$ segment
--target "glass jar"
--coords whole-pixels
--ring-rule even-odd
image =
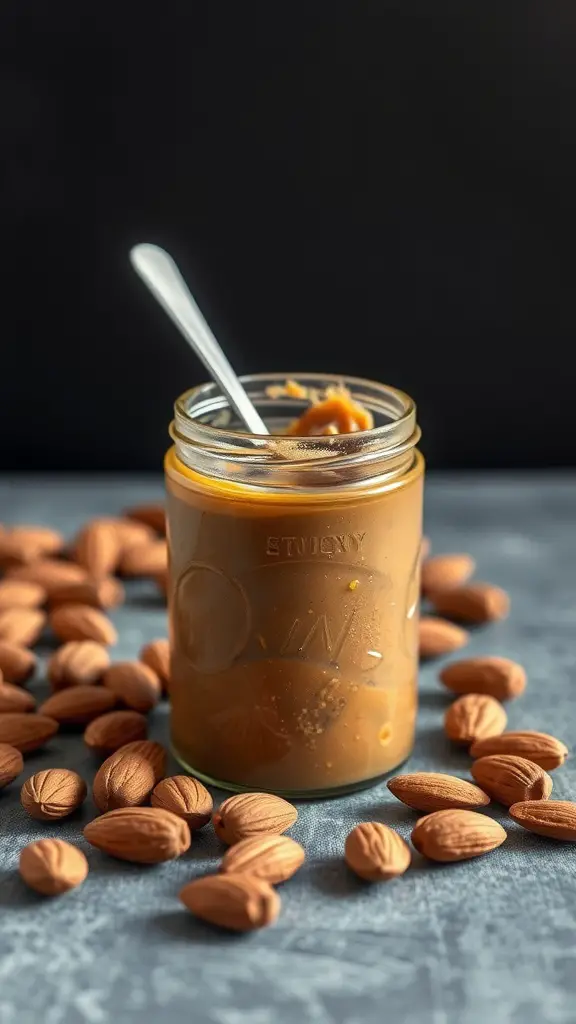
[[[165,457],[170,563],[169,603],[172,656],[171,681],[171,732],[174,755],[193,775],[231,790],[265,790],[292,796],[330,795],[370,784],[405,760],[412,750],[417,702],[418,616],[424,460],[415,447],[420,437],[413,400],[394,388],[359,379],[307,374],[289,375],[309,389],[343,385],[374,415],[374,429],[355,433],[299,438],[283,433],[309,403],[294,397],[269,397],[287,375],[276,374],[243,377],[244,386],[272,433],[268,437],[245,434],[214,383],[188,391],[176,401],[171,433],[174,444]]]

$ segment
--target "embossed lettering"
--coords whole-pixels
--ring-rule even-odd
[[[330,623],[326,614],[322,614],[315,619],[311,626],[297,618],[292,622],[287,635],[280,649],[280,655],[289,655],[304,654],[317,637],[324,652],[330,656],[330,660],[334,663],[338,661],[341,651],[348,636],[355,616],[354,609],[347,617],[338,632],[334,636]],[[301,637],[302,627],[308,627],[303,637]]]
[[[268,536],[267,541],[266,554],[268,555],[279,556],[280,552],[280,538],[276,536]]]
[[[360,553],[362,549],[365,533],[350,533],[352,534],[313,536],[267,536],[266,553],[269,556],[289,558],[302,558],[321,555],[332,556],[337,554]]]

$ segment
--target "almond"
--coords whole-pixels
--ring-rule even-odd
[[[36,704],[35,698],[29,693],[18,686],[7,683],[0,683],[0,714],[8,712],[21,712],[25,713],[34,711]]]
[[[42,605],[46,599],[46,591],[39,584],[7,578],[0,582],[0,611],[11,608],[36,608]]]
[[[146,864],[155,864],[178,857],[188,850],[191,840],[189,828],[180,817],[162,809],[147,807],[127,807],[110,811],[89,823],[84,830],[84,836],[90,844],[110,855],[123,860]]]
[[[280,797],[264,793],[242,793],[231,797],[224,801],[214,813],[213,822],[215,830],[220,839],[230,846],[242,839],[263,834],[282,834],[297,821],[298,813],[295,807]]]
[[[53,719],[42,715],[31,713],[15,713],[0,714],[0,743],[6,743],[25,753],[33,751],[39,748],[55,735],[58,730],[58,723]]]
[[[111,691],[117,699],[131,709],[145,713],[149,711],[157,704],[162,692],[159,678],[151,668],[139,661],[127,661],[113,664],[105,671],[102,679],[104,687]]]
[[[129,742],[123,745],[122,750],[126,752],[133,752],[146,758],[152,765],[154,771],[156,782],[160,781],[165,776],[167,756],[165,748],[159,743],[151,740],[143,739]]]
[[[470,753],[473,758],[480,758],[491,755],[500,754],[518,755],[538,765],[548,771],[555,769],[564,763],[569,753],[568,749],[561,741],[550,735],[534,731],[509,731],[500,735],[477,740],[470,749]]]
[[[76,772],[66,769],[57,769],[53,768],[41,771],[30,777],[24,784],[21,791],[21,804],[31,817],[40,820],[57,820],[65,817],[77,810],[86,798],[87,790],[86,785],[83,780]]]
[[[163,505],[159,504],[150,504],[133,507],[126,509],[124,515],[128,518],[144,524],[156,532],[162,534],[166,533],[166,513]]]
[[[164,597],[167,597],[169,585],[169,576],[167,568],[164,572],[160,573],[155,576],[155,581],[157,585],[159,590]]]
[[[128,518],[120,517],[108,522],[113,522],[119,538],[122,550],[132,546],[149,543],[157,539],[155,531],[151,527],[147,525]]]
[[[30,651],[22,648],[15,644],[4,642],[0,642],[0,670],[5,680],[12,683],[21,684],[25,683],[33,673],[36,665],[36,656]]]
[[[71,583],[54,589],[50,597],[50,604],[52,608],[65,604],[81,604],[100,609],[107,609],[116,607],[125,601],[125,593],[122,584],[113,577],[106,577],[99,580],[87,580],[83,582]]]
[[[168,689],[170,674],[170,647],[168,639],[156,639],[145,645],[141,650],[139,656],[139,660],[152,669],[159,678],[165,690]]]
[[[229,848],[222,861],[220,871],[224,873],[241,874],[248,874],[274,885],[282,882],[292,877],[305,861],[305,851],[299,843],[284,835],[264,835],[242,840]]]
[[[487,805],[491,802],[486,793],[471,783],[451,775],[432,772],[420,772],[393,777],[386,785],[396,798],[414,809],[424,811],[434,811],[446,809],[468,809]]]
[[[468,810],[449,809],[437,811],[422,818],[417,822],[411,836],[412,842],[417,851],[430,859],[441,862],[455,862],[475,857],[487,853],[501,845],[507,839],[507,834],[500,824],[490,817]]]
[[[70,687],[82,685],[94,685],[100,682],[105,671],[110,665],[110,656],[105,647],[94,641],[70,641],[59,648],[49,660],[47,668],[48,677],[53,690],[57,691]]]
[[[22,526],[11,529],[0,534],[0,565],[6,567],[27,565],[39,559],[43,556],[57,553],[62,550],[64,543],[62,535],[56,531],[48,528],[32,526]]]
[[[12,746],[6,743],[0,743],[0,790],[16,779],[23,771],[24,765],[21,752]]]
[[[457,587],[465,583],[473,575],[475,568],[475,561],[469,554],[446,554],[432,557],[423,562],[421,573],[421,583],[423,592],[427,593]]]
[[[19,872],[25,883],[35,891],[47,896],[56,896],[75,888],[84,881],[88,873],[88,863],[84,854],[77,847],[60,839],[43,839],[31,843],[21,850],[19,864]]]
[[[497,735],[505,729],[507,722],[507,715],[501,703],[488,695],[471,693],[458,698],[446,711],[444,722],[446,735],[454,742],[465,744],[471,744],[476,740]]]
[[[222,874],[197,879],[187,884],[180,892],[180,899],[187,909],[202,920],[233,931],[244,932],[268,926],[275,922],[279,914],[281,904],[279,896],[267,882],[247,874]]]
[[[480,758],[473,763],[471,770],[473,777],[484,790],[494,799],[508,807],[515,803],[528,800],[547,800],[552,792],[553,784],[549,775],[539,766],[534,763],[516,755],[491,755]]]
[[[134,752],[127,752],[121,748],[104,761],[95,776],[93,786],[93,798],[97,808],[103,813],[118,808],[136,806],[147,801],[156,783],[153,765],[144,756]]]
[[[54,719],[61,725],[85,725],[114,708],[116,701],[115,695],[101,687],[90,685],[80,685],[61,690],[51,695],[39,708],[39,712]]]
[[[120,559],[119,570],[122,575],[130,577],[143,576],[155,576],[165,571],[167,567],[168,557],[166,540],[157,540],[150,543],[129,547],[123,551]]]
[[[127,743],[132,741],[145,739],[147,732],[147,723],[145,717],[138,712],[130,711],[112,711],[93,720],[87,727],[84,734],[84,741],[88,747],[98,753],[107,755],[114,752]]]
[[[107,646],[114,645],[119,639],[115,628],[109,619],[100,611],[87,605],[75,604],[58,606],[51,612],[49,621],[53,631],[60,640],[65,641],[92,640]]]
[[[35,583],[43,587],[49,598],[54,591],[63,586],[86,581],[87,577],[86,570],[74,563],[53,559],[43,559],[29,565],[10,570],[7,578]]]
[[[362,822],[351,831],[346,840],[344,857],[349,868],[361,878],[367,881],[387,881],[404,873],[411,864],[411,854],[408,845],[394,830],[379,822]]]
[[[557,840],[576,842],[576,803],[568,801],[536,800],[520,801],[512,805],[509,810],[510,816],[520,825],[531,832]]]
[[[163,808],[177,814],[185,820],[192,831],[198,830],[210,821],[213,808],[213,800],[211,795],[201,782],[189,776],[180,775],[170,777],[159,782],[152,793],[151,802],[152,806]]]
[[[36,643],[45,625],[46,617],[44,613],[36,609],[17,607],[0,611],[0,641],[25,647],[32,646]]]
[[[114,573],[119,561],[121,549],[121,544],[118,532],[114,525],[104,520],[97,520],[89,523],[82,529],[76,539],[74,546],[74,556],[77,562],[84,568],[93,579],[99,580]]]
[[[452,652],[466,645],[469,640],[469,634],[459,627],[441,618],[422,616],[419,623],[419,653],[422,658],[433,658]]]
[[[463,694],[470,693],[485,694],[501,701],[513,699],[521,695],[526,688],[526,673],[522,666],[506,658],[491,656],[466,659],[456,662],[444,668],[440,675],[441,682],[454,693]]]
[[[500,588],[488,583],[478,582],[455,588],[428,592],[428,597],[438,614],[467,623],[479,624],[500,620],[506,618],[509,612],[510,602],[508,594]]]

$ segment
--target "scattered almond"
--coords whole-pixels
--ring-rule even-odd
[[[526,673],[522,666],[515,662],[501,657],[492,656],[464,659],[447,666],[440,674],[440,681],[454,693],[463,694],[469,693],[486,694],[502,701],[513,699],[521,695],[526,688]]]
[[[157,782],[164,778],[166,767],[167,756],[165,748],[159,743],[155,741],[144,739],[129,742],[123,745],[122,750],[126,752],[133,752],[146,758],[152,765]]]
[[[0,790],[16,779],[23,771],[24,765],[21,752],[12,746],[6,743],[0,743]]]
[[[129,547],[125,549],[120,558],[119,570],[122,575],[130,577],[145,576],[156,576],[166,570],[168,559],[167,545],[165,540],[156,540],[150,543]]]
[[[267,882],[247,874],[221,874],[197,879],[187,884],[180,892],[180,899],[189,911],[201,919],[210,923],[233,931],[244,932],[268,926],[275,922],[279,914],[281,904],[279,896]]]
[[[162,534],[166,533],[166,513],[163,505],[159,504],[149,504],[126,509],[124,514],[127,518],[144,524],[156,532]]]
[[[471,577],[475,570],[475,561],[469,554],[447,554],[432,557],[423,562],[421,572],[421,583],[423,592],[427,593],[457,587],[463,584]]]
[[[50,604],[52,608],[66,604],[81,604],[100,609],[108,609],[116,607],[124,602],[125,594],[122,584],[113,577],[105,577],[99,580],[87,580],[83,582],[70,583],[54,589],[50,597]]]
[[[35,891],[47,896],[56,896],[75,888],[84,881],[88,873],[88,863],[84,854],[77,847],[60,839],[43,839],[30,843],[21,850],[19,864],[19,872],[25,883]]]
[[[6,567],[27,565],[47,555],[54,554],[62,550],[64,542],[61,533],[48,528],[31,526],[24,526],[13,528],[0,534],[0,566]]]
[[[84,829],[84,835],[89,843],[106,853],[117,858],[138,863],[153,864],[173,859],[180,856],[189,848],[191,840],[189,828],[180,817],[162,809],[147,807],[127,807],[110,811],[89,823]]]
[[[568,801],[536,800],[528,800],[513,804],[509,809],[509,813],[513,820],[529,831],[552,839],[576,842],[576,803]]]
[[[430,859],[441,862],[454,862],[472,858],[489,852],[501,845],[507,839],[507,834],[500,824],[490,817],[468,810],[449,809],[437,811],[422,818],[417,822],[411,836],[412,842],[417,851]]]
[[[39,712],[54,719],[61,725],[85,725],[114,708],[116,701],[115,695],[102,687],[91,685],[79,685],[55,692],[39,707]]]
[[[29,693],[18,686],[7,683],[0,683],[0,714],[11,712],[21,712],[25,713],[34,711],[36,704],[35,698]]]
[[[465,744],[470,744],[477,740],[498,735],[505,729],[507,722],[507,715],[501,703],[489,695],[469,693],[459,698],[446,710],[444,722],[446,735],[454,742]]]
[[[7,577],[12,579],[36,583],[44,588],[49,598],[55,589],[72,583],[83,582],[88,578],[85,570],[77,564],[55,559],[42,559],[30,565],[24,566],[9,570]]]
[[[470,750],[471,757],[476,758],[498,754],[517,755],[535,763],[544,769],[550,771],[561,766],[568,756],[569,750],[561,741],[550,735],[535,731],[511,731],[504,732],[500,735],[476,740]]]
[[[153,766],[144,756],[121,748],[104,761],[95,776],[93,786],[93,798],[97,808],[103,813],[117,808],[141,805],[148,800],[156,782]]]
[[[222,861],[220,871],[224,873],[247,874],[265,881],[273,885],[283,882],[292,877],[305,861],[305,852],[301,845],[289,837],[282,835],[264,835],[242,840],[229,848]]]
[[[59,648],[50,659],[47,666],[48,676],[52,689],[56,691],[81,685],[94,685],[100,682],[105,671],[110,665],[110,656],[105,647],[94,641],[87,640],[83,641],[70,641]]]
[[[347,837],[345,844],[345,861],[349,868],[361,878],[367,881],[387,881],[404,873],[411,864],[411,853],[407,844],[398,833],[380,822],[363,822],[355,827]],[[233,846],[231,853],[238,848]]]
[[[46,622],[46,615],[37,609],[16,607],[0,611],[0,641],[24,647],[33,646],[38,640]]]
[[[42,605],[46,599],[46,591],[38,584],[8,578],[0,581],[0,611],[12,608],[36,608]]]
[[[25,753],[33,751],[39,748],[55,735],[58,730],[58,724],[54,719],[34,713],[19,713],[15,712],[0,715],[0,743],[8,744]]]
[[[119,561],[121,549],[121,545],[118,533],[114,525],[104,520],[94,520],[85,525],[77,536],[74,546],[74,558],[88,573],[91,578],[98,580],[106,577],[114,573]]]
[[[116,644],[118,637],[117,632],[111,621],[99,610],[86,605],[76,604],[58,606],[51,612],[49,620],[52,630],[61,641],[90,640],[109,646]]]
[[[433,658],[455,651],[466,645],[469,640],[469,633],[445,619],[428,616],[422,616],[419,623],[419,653],[422,658]]]
[[[152,794],[151,801],[152,806],[159,807],[177,814],[185,820],[192,831],[200,829],[210,821],[213,808],[213,800],[211,795],[201,782],[190,776],[179,775],[164,779],[157,784]]]
[[[17,684],[22,684],[26,682],[33,673],[36,665],[36,656],[30,651],[22,648],[15,644],[4,641],[0,643],[0,671],[6,681]]]
[[[428,596],[438,614],[464,622],[478,624],[500,620],[506,618],[509,612],[510,602],[508,594],[500,588],[488,583],[479,582],[469,584],[465,586],[439,590],[434,592],[428,592]]]
[[[96,718],[88,725],[84,733],[84,741],[88,747],[98,753],[106,755],[114,752],[127,743],[137,740],[144,740],[147,734],[147,722],[144,716],[134,711],[111,711]]]
[[[129,708],[146,714],[157,704],[162,692],[160,682],[156,673],[148,666],[139,661],[126,661],[113,664],[104,672],[102,680],[103,686],[112,692],[116,698]]]
[[[473,763],[471,770],[474,779],[494,799],[508,807],[517,802],[529,800],[547,800],[552,792],[553,784],[549,775],[539,766],[525,758],[514,755],[491,755],[480,758]]]
[[[146,644],[141,650],[139,656],[139,660],[152,669],[159,678],[163,686],[164,690],[168,690],[170,674],[170,647],[168,639],[156,639]]]
[[[76,772],[66,769],[53,768],[41,771],[30,777],[24,784],[21,791],[21,804],[31,817],[40,820],[57,820],[68,816],[78,809],[85,799],[87,792],[86,785],[83,780]]]
[[[475,785],[459,778],[446,774],[431,772],[421,772],[395,776],[386,785],[396,798],[414,809],[424,811],[434,811],[446,809],[469,809],[488,805],[490,800],[486,793]]]
[[[242,793],[227,798],[213,814],[213,824],[218,837],[227,844],[231,845],[243,839],[262,834],[282,834],[297,821],[298,813],[294,806],[282,798],[266,793]]]
[[[132,546],[149,543],[157,539],[155,531],[148,525],[123,517],[107,521],[113,523],[119,538],[122,550]]]

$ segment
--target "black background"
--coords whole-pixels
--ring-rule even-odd
[[[1,17],[0,127],[5,170],[0,209],[2,268],[0,433],[1,469],[159,469],[174,397],[205,374],[128,266],[127,252],[135,241],[155,241],[171,250],[239,373],[260,370],[326,370],[382,379],[408,390],[418,402],[426,455],[431,466],[498,467],[575,464],[576,428],[570,358],[576,331],[576,146],[576,9],[572,3],[378,2],[236,5],[57,3],[4,1]]]

